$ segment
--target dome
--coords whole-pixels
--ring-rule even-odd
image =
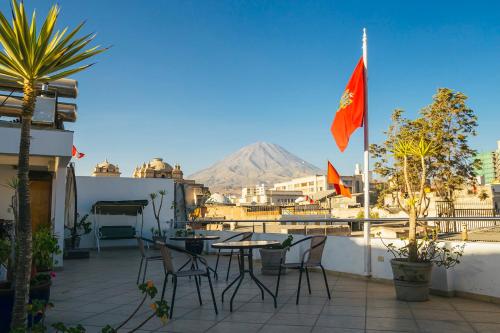
[[[227,205],[231,204],[231,203],[230,199],[223,195],[218,193],[214,193],[207,199],[206,204],[220,204]]]
[[[104,162],[99,163],[96,165],[92,174],[94,176],[118,176],[121,174],[118,166],[108,162],[107,158]]]
[[[148,164],[151,168],[157,171],[166,171],[171,172],[173,169],[173,167],[169,164],[165,162],[164,162],[162,158],[153,158]]]

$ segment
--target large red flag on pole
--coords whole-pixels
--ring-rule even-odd
[[[338,172],[337,171],[329,161],[328,160],[327,177],[327,183],[333,185],[338,195],[340,195],[351,198],[351,194],[349,188],[345,187]]]
[[[350,79],[340,100],[339,107],[337,111],[331,127],[331,131],[339,149],[343,152],[348,145],[351,134],[358,128],[363,126],[363,123],[365,111],[365,100],[366,96],[365,91],[365,68],[363,58],[361,58],[358,63]]]

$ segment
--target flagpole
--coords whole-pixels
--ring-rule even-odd
[[[363,57],[365,81],[365,104],[363,124],[364,132],[364,178],[363,176],[364,184],[364,219],[370,219],[370,210],[369,203],[370,205],[369,188],[370,181],[369,164],[369,141],[368,118],[368,77],[367,54],[367,39],[366,28],[363,28],[362,48],[363,52]],[[364,236],[365,254],[364,252],[365,260],[365,276],[371,276],[371,251],[370,228],[370,221],[364,220]]]

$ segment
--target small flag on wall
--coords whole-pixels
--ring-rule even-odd
[[[76,159],[80,159],[85,156],[85,154],[78,151],[76,147],[73,144],[72,149],[72,156],[76,158]]]
[[[341,178],[337,171],[329,161],[328,160],[327,177],[327,183],[333,185],[338,195],[340,195],[351,198],[351,194],[349,188],[345,187],[343,183],[342,182]]]
[[[366,95],[365,90],[365,78],[363,57],[361,58],[358,63],[350,79],[340,100],[339,107],[337,111],[333,122],[331,126],[331,132],[341,152],[345,150],[349,142],[349,139],[352,133],[358,128],[363,126],[363,122],[365,110],[365,99]]]

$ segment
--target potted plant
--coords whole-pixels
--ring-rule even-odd
[[[286,258],[286,253],[291,245],[293,241],[293,235],[290,234],[282,243],[271,248],[264,248],[260,249],[261,261],[261,273],[264,275],[278,275],[280,267],[280,264],[285,262]],[[282,269],[282,273],[286,273],[286,271]]]
[[[77,250],[80,246],[80,241],[82,236],[89,234],[92,230],[92,226],[91,228],[92,223],[89,219],[89,214],[85,214],[85,215],[76,222],[75,222],[74,226],[70,228],[65,226],[66,229],[70,231],[70,237],[64,239],[65,246],[65,250]],[[77,213],[77,218],[81,217]]]
[[[50,227],[44,226],[33,233],[33,256],[32,277],[30,283],[30,295],[31,299],[36,299],[46,303],[49,303],[50,293],[51,281],[55,274],[53,271],[54,265],[58,263],[53,256],[61,253],[58,243],[58,239],[53,233]]]

